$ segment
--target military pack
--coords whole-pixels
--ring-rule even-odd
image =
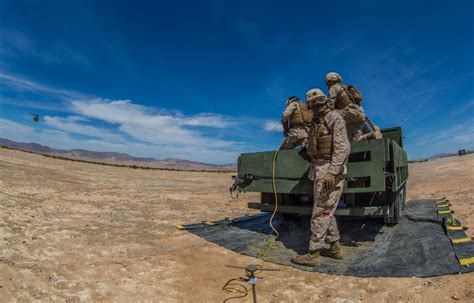
[[[293,127],[299,125],[310,125],[313,117],[313,112],[306,107],[305,105],[300,103],[298,106],[298,108],[294,110],[291,116],[290,121],[290,127]]]
[[[344,84],[338,83],[334,85],[339,85],[343,89],[341,90],[340,90],[336,98],[335,108],[338,109],[342,109],[346,107],[350,104],[352,103],[360,106],[363,97],[359,90],[354,86],[350,84]]]
[[[352,102],[360,106],[363,97],[359,90],[354,86],[350,84],[344,84],[346,85],[342,85],[349,98],[350,98]]]
[[[313,124],[312,128],[311,128],[308,140],[308,145],[307,152],[312,160],[320,159],[325,157],[329,157],[332,151],[332,134],[328,134],[328,128],[324,119],[325,118],[321,118],[320,123],[316,124]]]

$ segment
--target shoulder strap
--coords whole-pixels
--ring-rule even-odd
[[[361,96],[361,101],[362,99],[362,97],[360,92],[356,87],[351,84],[347,85],[345,84],[341,86],[343,87],[343,89],[346,93],[353,104],[360,105],[360,102],[356,102],[356,98],[352,92],[350,91],[348,87],[350,86],[351,87],[355,90],[356,90],[359,95]]]
[[[345,92],[351,103],[356,104],[353,94],[349,91],[346,84],[340,83],[340,85],[342,88],[342,90],[338,93],[336,98],[339,98],[343,92]]]
[[[326,118],[327,116],[330,112],[326,113],[322,118],[323,122],[327,129],[328,128],[330,131],[331,127],[329,125],[328,121],[326,119],[328,118]]]

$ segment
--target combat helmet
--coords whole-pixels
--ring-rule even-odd
[[[326,83],[333,82],[333,83],[342,82],[342,78],[338,73],[334,72],[329,72],[325,77],[325,81]]]
[[[306,96],[306,102],[309,106],[318,105],[322,105],[327,103],[327,98],[325,94],[318,88],[314,88],[307,91]]]
[[[294,96],[290,96],[286,101],[286,106],[287,106],[291,103],[295,101],[300,101],[300,99],[298,97]]]

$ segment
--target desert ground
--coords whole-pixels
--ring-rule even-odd
[[[111,167],[53,159],[13,150],[0,149],[0,302],[58,301],[63,302],[102,301],[125,302],[220,302],[230,296],[220,290],[227,280],[241,275],[242,271],[224,267],[225,264],[247,264],[259,262],[254,258],[243,256],[208,242],[192,234],[175,229],[175,223],[189,223],[253,213],[245,207],[247,202],[257,199],[256,195],[246,194],[235,200],[230,199],[228,189],[231,183],[231,173],[211,173],[156,171]],[[279,265],[280,272],[263,273],[257,285],[260,302],[444,302],[449,301],[474,302],[474,273],[428,278],[360,278],[311,273]],[[451,157],[410,165],[410,179],[408,187],[408,199],[415,199],[445,196],[449,199],[457,216],[468,228],[469,237],[474,235],[474,154],[462,157]],[[229,302],[251,302],[250,297]]]

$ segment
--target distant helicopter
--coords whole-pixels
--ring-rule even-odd
[[[32,113],[31,116],[32,114],[32,118],[34,122],[39,122],[40,119],[38,114],[36,114]]]

